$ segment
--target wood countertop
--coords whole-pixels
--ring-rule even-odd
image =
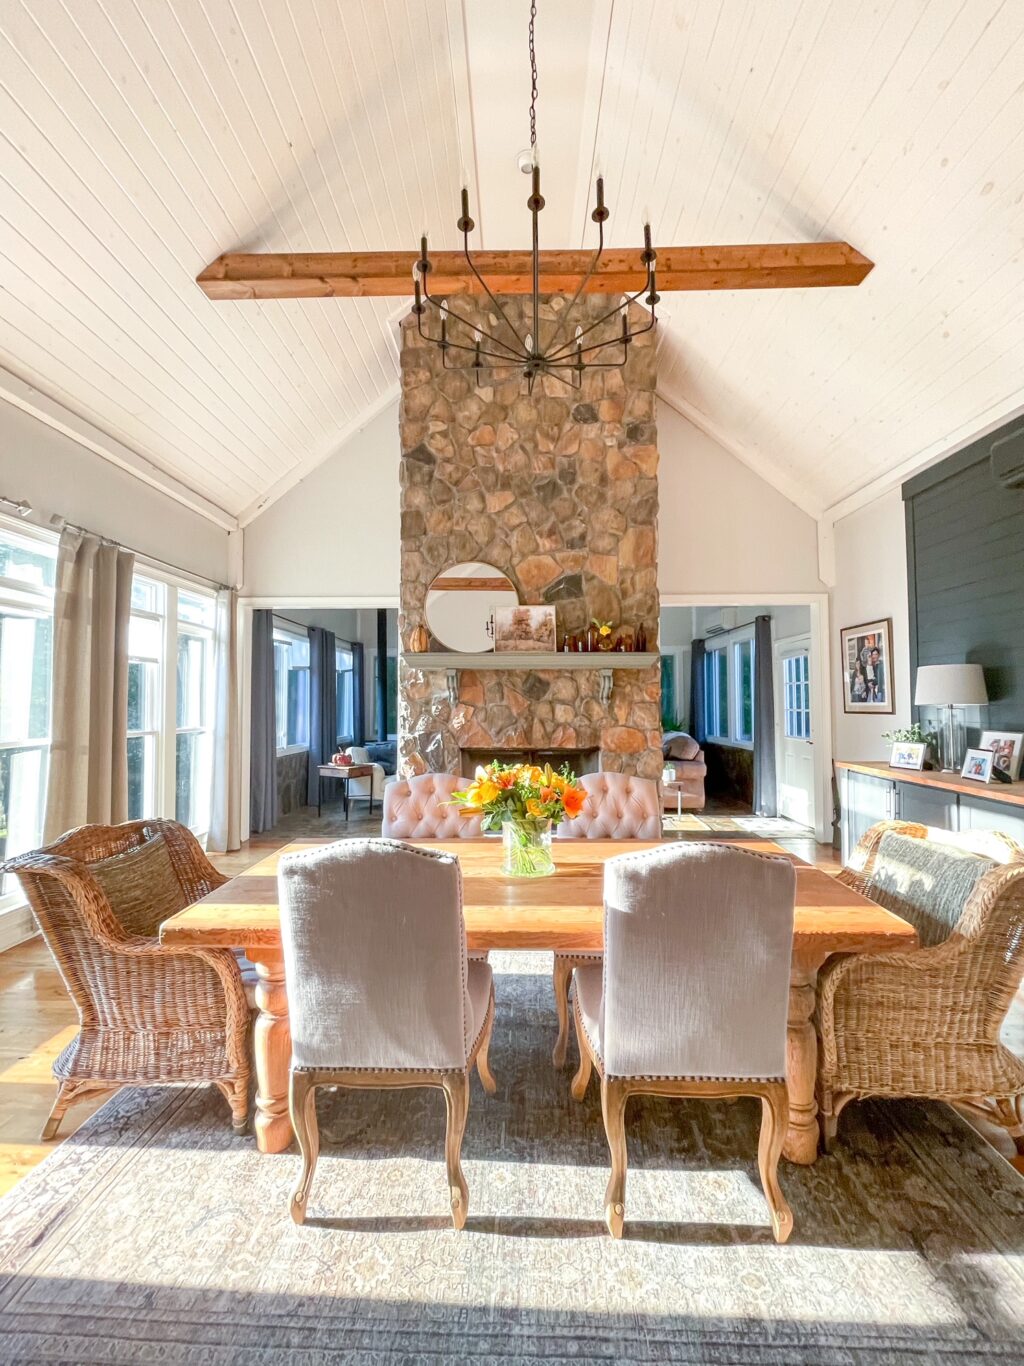
[[[886,762],[837,760],[833,762],[837,769],[845,769],[874,777],[910,783],[919,786],[953,792],[986,800],[1024,807],[1024,782],[1006,783],[995,781],[988,784],[964,779],[956,772],[919,771],[891,768]]]

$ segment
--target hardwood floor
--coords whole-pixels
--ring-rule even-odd
[[[86,1101],[70,1110],[55,1141],[40,1143],[39,1136],[55,1095],[50,1069],[54,1058],[76,1032],[76,1014],[46,945],[37,938],[0,954],[0,1196],[7,1191],[66,1138],[104,1101]],[[214,857],[214,862],[228,876],[235,875],[285,843],[304,838],[323,839],[380,835],[379,809],[369,818],[359,803],[346,824],[340,806],[327,808],[319,819],[312,807],[287,815],[274,829],[251,839],[238,853]],[[827,869],[838,869],[841,864],[835,850],[803,838],[780,841],[796,855]],[[1016,1158],[1012,1144],[995,1128],[984,1135],[1024,1173],[1024,1158]]]

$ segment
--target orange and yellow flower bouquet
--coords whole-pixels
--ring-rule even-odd
[[[567,765],[557,772],[550,765],[506,764],[494,761],[485,767],[480,767],[468,789],[453,794],[453,800],[468,814],[482,814],[484,830],[502,831],[504,842],[504,871],[515,876],[540,876],[554,871],[550,850],[550,828],[581,813],[586,797]]]

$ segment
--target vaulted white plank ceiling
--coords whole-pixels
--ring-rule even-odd
[[[333,451],[396,392],[395,299],[211,303],[193,281],[219,252],[413,248],[425,227],[434,247],[453,247],[462,167],[470,177],[481,246],[528,247],[527,186],[514,161],[527,142],[526,0],[4,0],[0,17],[0,364],[243,522]],[[906,471],[1021,408],[1024,306],[1024,5],[978,0],[539,0],[540,142],[546,199],[542,246],[587,244],[589,183],[598,164],[606,177],[612,244],[636,243],[647,206],[658,242],[687,244],[846,239],[877,263],[859,289],[666,295],[660,387],[664,396],[813,514],[831,508],[893,470]]]

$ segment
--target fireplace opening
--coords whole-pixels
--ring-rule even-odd
[[[577,776],[598,771],[600,751],[597,747],[586,748],[518,749],[494,747],[466,749],[460,750],[462,777],[473,777],[478,766],[484,766],[496,759],[505,764],[526,763],[542,766],[549,763],[556,771],[566,763]]]

